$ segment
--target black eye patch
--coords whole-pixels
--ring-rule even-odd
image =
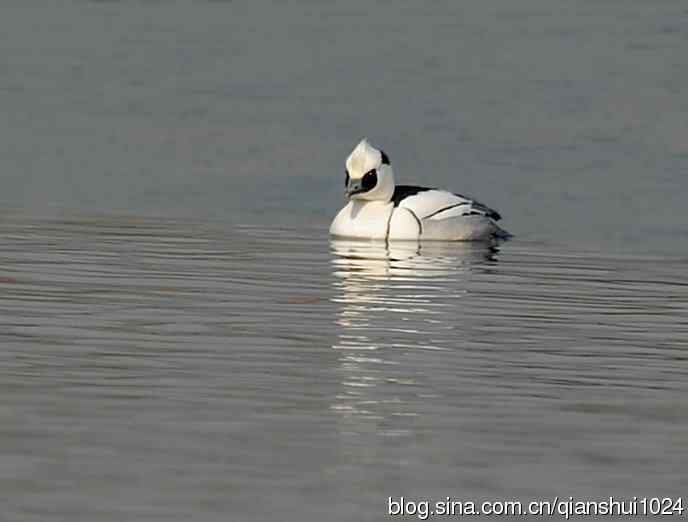
[[[349,183],[350,177],[348,171],[349,170],[345,171],[345,176],[346,174],[345,181],[345,187],[347,187]]]
[[[368,191],[374,188],[377,184],[377,173],[375,169],[373,169],[364,174],[362,181],[362,187],[364,191]]]

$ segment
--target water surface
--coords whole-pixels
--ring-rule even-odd
[[[429,243],[425,245],[330,241],[321,230],[249,227],[225,228],[216,224],[106,217],[55,221],[5,221],[0,229],[0,334],[2,471],[0,485],[6,496],[5,512],[9,520],[144,520],[382,519],[387,495],[481,498],[648,493],[677,495],[685,488],[688,307],[685,258],[580,253],[558,246],[513,241],[495,248],[477,244]]]

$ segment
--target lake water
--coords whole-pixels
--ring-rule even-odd
[[[384,520],[389,496],[434,500],[646,497],[683,495],[688,487],[688,222],[686,175],[688,168],[688,9],[683,1],[525,2],[376,3],[353,1],[328,7],[315,2],[67,2],[58,7],[18,1],[6,3],[0,15],[0,489],[0,521],[145,521]],[[364,134],[388,153],[400,182],[442,186],[475,196],[500,211],[513,239],[500,245],[331,241],[326,228],[343,201],[343,159]]]

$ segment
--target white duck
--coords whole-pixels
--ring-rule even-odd
[[[415,186],[395,185],[394,174],[387,155],[369,144],[364,138],[350,154],[346,162],[346,193],[350,201],[335,217],[330,227],[330,235],[351,238],[397,240],[486,240],[496,238],[506,238],[510,235],[495,223],[501,218],[498,212],[470,198],[444,190]]]

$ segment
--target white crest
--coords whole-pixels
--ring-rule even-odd
[[[382,156],[380,151],[374,147],[364,138],[354,149],[350,154],[346,161],[346,167],[352,179],[359,179],[367,172],[380,166],[382,162]]]

